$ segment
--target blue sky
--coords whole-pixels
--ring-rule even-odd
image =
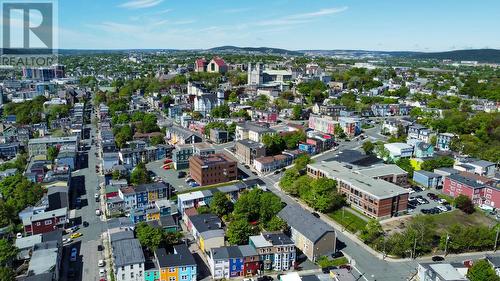
[[[177,48],[181,49],[208,48],[225,45],[274,47],[290,49],[348,49],[436,51],[475,48],[500,48],[500,1],[496,0],[302,0],[255,0],[249,1],[227,0],[59,0],[59,48],[94,49],[158,48]]]

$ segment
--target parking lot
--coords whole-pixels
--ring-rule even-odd
[[[413,192],[410,193],[409,199],[409,203],[408,212],[411,214],[424,214],[426,213],[431,214],[435,214],[450,211],[454,208],[442,200],[436,197],[440,194],[439,190],[426,190],[415,188]],[[432,194],[437,195],[434,197],[430,196],[427,194]]]

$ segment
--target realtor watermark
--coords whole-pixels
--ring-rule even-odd
[[[2,25],[1,30],[2,33],[1,38],[0,64],[18,67],[39,67],[50,66],[57,63],[57,2],[49,0],[30,0],[0,0],[1,6]]]

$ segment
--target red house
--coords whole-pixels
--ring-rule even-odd
[[[477,177],[469,176],[465,173],[460,174],[455,174],[445,177],[443,184],[443,193],[455,198],[460,195],[464,195],[470,198],[475,205],[485,205],[496,208],[500,207],[500,190],[493,185],[491,181],[486,182]]]
[[[33,235],[50,232],[58,228],[62,228],[65,224],[67,219],[67,207],[35,214],[29,217],[23,218],[23,224],[24,230],[27,235]]]

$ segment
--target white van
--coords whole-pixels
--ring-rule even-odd
[[[100,209],[96,209],[95,213],[96,213],[97,216],[100,216],[101,214],[101,210]]]

